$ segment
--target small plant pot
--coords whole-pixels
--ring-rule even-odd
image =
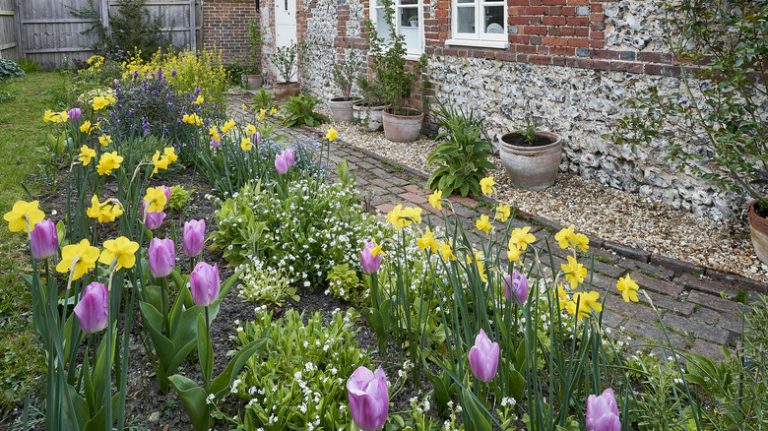
[[[383,122],[385,138],[390,141],[407,143],[416,141],[420,137],[424,114],[422,111],[411,108],[403,108],[395,114],[388,109],[383,111]]]
[[[258,90],[263,84],[263,78],[261,74],[247,74],[246,77],[246,83],[247,89],[254,90]]]
[[[272,91],[274,96],[277,101],[282,102],[288,100],[292,96],[297,96],[300,92],[300,84],[297,82],[284,82],[282,83],[276,83],[273,87]]]
[[[756,208],[757,201],[755,200],[748,203],[748,217],[752,241],[755,252],[759,260],[767,264],[768,264],[768,220],[765,215],[758,214]]]
[[[510,176],[512,183],[515,187],[530,190],[542,190],[554,184],[562,157],[562,141],[558,135],[547,132],[537,132],[534,144],[529,144],[520,133],[510,133],[502,136],[499,142],[501,162]]]
[[[353,119],[359,122],[367,131],[372,132],[378,131],[383,125],[382,112],[389,106],[385,105],[368,105],[361,103],[355,103],[353,106]]]
[[[329,105],[334,121],[353,121],[353,105],[361,101],[362,99],[358,97],[337,97],[329,99]]]

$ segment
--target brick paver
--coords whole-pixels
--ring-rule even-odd
[[[649,344],[644,339],[663,340],[664,336],[659,319],[668,330],[669,339],[676,349],[695,352],[712,357],[722,357],[722,347],[732,348],[737,345],[743,326],[742,314],[750,308],[746,304],[760,293],[768,293],[768,286],[737,276],[722,273],[596,238],[590,238],[590,263],[585,265],[592,270],[586,282],[602,293],[607,292],[604,323],[623,339],[631,337],[630,344],[639,348]],[[374,212],[387,213],[397,204],[415,205],[434,212],[427,202],[429,191],[425,189],[427,175],[340,141],[330,144],[330,159],[333,165],[346,159],[351,172],[356,176],[357,184],[366,208]],[[481,213],[489,214],[496,203],[490,200],[451,196],[450,201],[456,214],[464,224],[470,241],[480,242],[474,223]],[[560,226],[543,218],[518,212],[513,223],[519,226],[532,225],[540,242],[546,237],[554,246],[556,266],[564,256],[551,239]],[[641,294],[641,304],[625,304],[615,288],[616,278],[629,273],[642,287],[656,306],[655,311]],[[321,138],[318,132],[307,128],[285,129],[276,124],[276,131],[295,143],[316,143]],[[229,104],[230,114],[242,121],[250,119],[251,115],[241,110],[242,99]],[[549,265],[549,257],[543,264]]]

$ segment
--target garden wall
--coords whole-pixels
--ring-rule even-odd
[[[430,65],[426,74],[432,86],[430,96],[476,110],[484,116],[494,137],[523,126],[530,115],[545,128],[561,134],[565,141],[565,158],[560,168],[617,188],[638,193],[716,220],[728,219],[740,214],[743,199],[720,191],[689,173],[680,172],[666,160],[663,142],[635,149],[615,145],[604,135],[616,131],[616,123],[626,111],[629,98],[639,90],[658,84],[662,92],[679,91],[678,69],[664,50],[659,19],[662,13],[659,0],[507,0],[508,49],[456,47],[445,45],[450,33],[450,0],[423,0],[424,42]],[[333,95],[332,66],[349,49],[358,49],[363,59],[366,51],[363,22],[369,15],[369,0],[299,0],[305,11],[300,17],[299,38],[308,44],[308,54],[301,69],[302,88],[324,98]]]
[[[205,49],[214,49],[221,50],[224,61],[228,63],[236,60],[242,63],[250,60],[250,46],[248,38],[248,24],[250,20],[259,20],[258,2],[254,0],[206,0],[203,4],[203,41]]]

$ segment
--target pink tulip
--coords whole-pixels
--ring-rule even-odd
[[[217,265],[212,266],[204,262],[199,262],[190,275],[190,290],[194,303],[199,306],[207,306],[213,303],[216,299],[219,293],[220,285],[219,271]]]
[[[153,238],[150,243],[148,250],[148,254],[150,270],[152,274],[155,278],[162,278],[168,276],[173,270],[175,266],[176,255],[175,254],[175,245],[172,239],[165,239]]]
[[[82,116],[82,112],[81,109],[75,107],[67,111],[68,117],[70,121],[76,121],[80,120]]]
[[[363,431],[374,431],[380,429],[384,426],[388,415],[389,397],[386,377],[384,371],[379,367],[375,373],[362,366],[356,369],[347,381],[348,400],[351,415],[356,425]]]
[[[187,256],[191,257],[196,256],[202,252],[205,241],[205,232],[206,224],[204,219],[198,220],[190,220],[185,222],[183,230],[183,238],[182,249]]]
[[[106,285],[96,282],[91,282],[84,290],[81,298],[74,308],[74,312],[79,321],[80,327],[84,332],[89,334],[98,332],[106,328],[108,321],[108,290]]]
[[[42,260],[56,255],[58,250],[59,241],[58,240],[58,235],[55,224],[49,219],[45,219],[35,225],[35,226],[30,234],[31,252],[35,259]]]
[[[219,148],[221,145],[221,141],[213,138],[212,136],[211,141],[211,143],[210,143],[213,148]]]
[[[295,152],[291,147],[278,153],[275,158],[275,167],[278,173],[282,175],[286,174],[291,166],[296,163],[296,159]]]
[[[517,301],[521,304],[527,300],[529,292],[529,288],[527,279],[525,275],[514,269],[512,275],[506,275],[504,278],[504,289],[507,300],[511,299],[511,293],[515,294]]]
[[[373,273],[378,271],[380,267],[382,258],[382,254],[378,253],[375,257],[370,251],[375,248],[376,244],[372,242],[368,242],[365,246],[360,255],[360,261],[362,269],[365,273]]]
[[[614,391],[610,388],[606,388],[600,396],[593,395],[589,395],[586,405],[586,423],[587,431],[621,431],[621,425],[617,403],[615,398]]]
[[[148,229],[153,230],[161,226],[163,222],[166,217],[166,213],[164,211],[158,212],[146,212],[146,202],[142,200],[141,202],[142,212],[144,220],[144,224]]]
[[[158,188],[162,189],[166,197],[166,205],[170,202],[171,196],[171,192],[170,188],[164,185],[162,185],[158,187]]]
[[[469,359],[470,368],[474,376],[480,381],[487,382],[493,379],[496,374],[499,360],[500,348],[498,343],[491,341],[482,328],[475,339],[475,343],[471,348],[468,355]]]

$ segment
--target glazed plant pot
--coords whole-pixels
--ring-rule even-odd
[[[765,215],[758,214],[756,208],[757,201],[754,200],[748,203],[748,217],[752,242],[758,259],[768,264],[768,220]]]
[[[391,110],[384,110],[383,115],[383,122],[385,138],[390,141],[407,143],[416,141],[420,137],[424,115],[422,111],[411,108],[402,108],[396,113],[391,112]]]
[[[367,131],[371,132],[378,131],[383,125],[382,113],[387,107],[387,105],[380,105],[376,104],[372,105],[367,105],[363,103],[355,103],[353,106],[353,119],[360,123]]]
[[[530,190],[542,190],[554,184],[562,157],[562,141],[558,135],[548,132],[537,132],[533,143],[529,144],[520,133],[510,133],[501,137],[499,143],[501,161],[509,175],[514,187]]]
[[[300,92],[300,84],[297,82],[284,82],[282,83],[277,83],[272,87],[273,94],[277,101],[281,101],[280,102],[288,100],[292,96],[297,96]]]
[[[254,90],[258,90],[263,84],[263,79],[261,74],[249,74],[246,76],[247,84],[247,89]]]
[[[358,97],[337,97],[329,99],[329,107],[332,112],[332,114],[334,121],[353,121],[353,105],[360,102],[362,99]]]

